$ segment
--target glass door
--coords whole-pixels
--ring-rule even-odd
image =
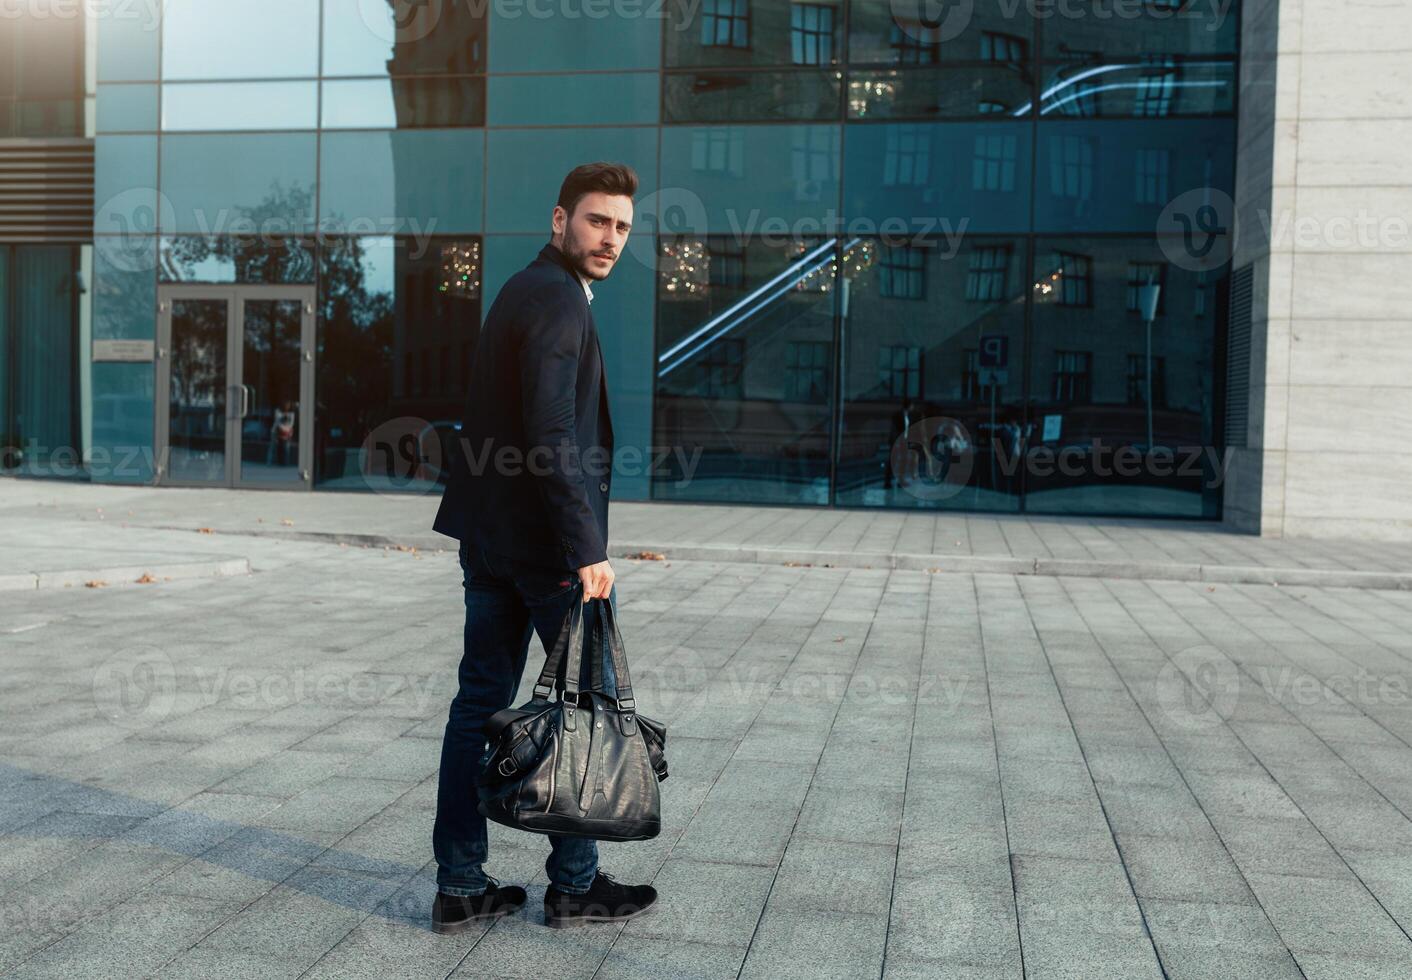
[[[314,325],[312,288],[279,286],[165,286],[159,304],[157,402],[158,478],[162,484],[190,486],[244,486],[293,489],[309,487],[312,458],[308,413],[312,407]]]
[[[236,322],[240,333],[234,375],[240,399],[234,480],[236,485],[290,488],[308,487],[312,460],[311,427],[308,416],[311,409],[313,330],[313,292],[305,287],[280,287],[273,289],[242,289],[237,296]]]

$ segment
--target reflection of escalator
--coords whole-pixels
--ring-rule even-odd
[[[827,503],[832,420],[828,399],[798,397],[783,381],[786,345],[798,342],[802,346],[825,344],[832,350],[834,327],[834,275],[839,239],[829,239],[811,246],[782,270],[700,324],[658,356],[657,423],[669,443],[699,452],[688,485],[684,473],[661,474],[654,484],[654,496],[700,499],[757,499],[762,501]],[[746,385],[747,360],[753,384]]]
[[[829,239],[810,250],[781,272],[697,328],[658,357],[658,378],[664,378],[700,357],[714,344],[734,332],[748,327],[753,333],[761,324],[770,325],[767,315],[784,309],[788,315],[785,320],[774,324],[776,330],[800,313],[782,301],[792,294],[797,294],[799,285],[833,264],[837,239]],[[862,240],[855,238],[845,246],[845,251],[854,247]]]

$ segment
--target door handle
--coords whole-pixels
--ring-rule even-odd
[[[243,419],[247,417],[252,399],[252,392],[249,385],[245,384],[240,384],[241,393],[240,418]]]

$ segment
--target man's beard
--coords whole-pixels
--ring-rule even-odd
[[[569,232],[565,231],[563,252],[579,274],[585,278],[600,282],[607,277],[607,272],[599,274],[589,266],[587,260],[595,253],[591,247],[586,248],[580,247],[577,241],[571,238]]]

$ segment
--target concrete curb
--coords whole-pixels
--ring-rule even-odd
[[[149,575],[156,582],[203,578],[247,575],[251,573],[250,561],[244,557],[191,562],[166,562],[147,565],[134,565],[0,575],[0,591],[31,591],[40,589],[81,588],[92,582],[103,582],[105,588],[141,584],[139,580]]]
[[[895,554],[875,552],[805,551],[786,549],[624,544],[609,549],[614,557],[631,557],[646,552],[663,555],[668,559],[776,564],[861,569],[889,569],[974,574],[998,574],[1102,578],[1291,586],[1336,587],[1412,592],[1412,572],[1386,572],[1339,569],[1286,568],[1138,561],[1030,558],[1006,556]]]
[[[677,560],[772,564],[862,569],[887,569],[974,574],[995,574],[1078,577],[1287,586],[1335,587],[1412,592],[1412,572],[1396,572],[1158,562],[1131,560],[1065,559],[1004,556],[835,551],[630,542],[611,546],[610,556],[624,559],[646,552]],[[290,530],[271,527],[233,530],[216,528],[213,533],[307,541],[355,547],[415,549],[428,552],[456,552],[456,541],[436,533],[398,537],[376,534]],[[167,526],[163,529],[194,531],[191,527]]]

